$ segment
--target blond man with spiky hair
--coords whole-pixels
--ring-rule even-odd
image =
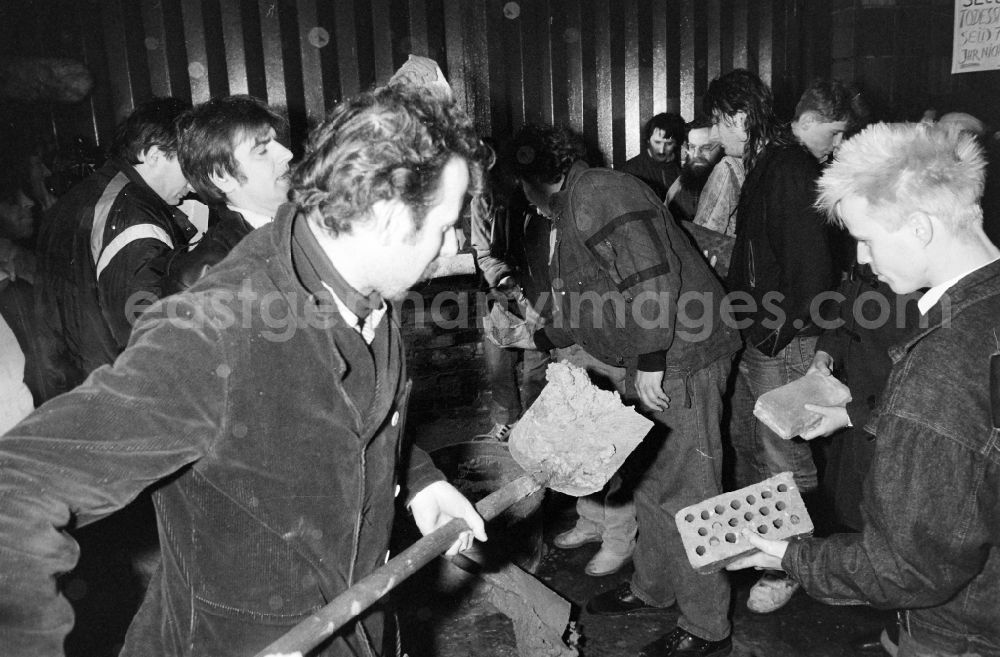
[[[953,129],[915,124],[877,124],[847,141],[820,181],[818,206],[856,238],[858,262],[870,264],[875,274],[899,295],[927,288],[918,304],[928,326],[891,350],[894,365],[880,408],[867,427],[876,436],[876,451],[862,499],[863,532],[792,542],[767,540],[748,532],[748,540],[761,551],[730,565],[730,570],[752,566],[785,569],[813,597],[834,604],[864,604],[902,611],[898,657],[983,657],[1000,655],[1000,250],[985,237],[979,204],[984,184],[984,155],[972,136]]]

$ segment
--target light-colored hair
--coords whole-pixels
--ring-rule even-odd
[[[816,207],[827,214],[832,223],[844,226],[837,207],[847,197],[859,197],[879,211],[873,213],[887,230],[897,230],[911,212],[920,211],[936,217],[958,235],[982,224],[982,212],[979,202],[983,194],[986,162],[983,150],[974,137],[953,127],[910,123],[878,123],[869,126],[843,143],[833,162],[824,172],[819,180]]]

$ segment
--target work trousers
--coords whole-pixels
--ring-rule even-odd
[[[510,349],[501,347],[486,339],[484,343],[484,355],[491,394],[491,405],[490,410],[491,420],[496,424],[514,424],[540,393],[546,382],[545,377],[546,368],[550,361],[548,352],[530,349]],[[519,360],[521,365],[520,381],[518,375],[518,364]]]
[[[731,366],[731,357],[727,356],[684,376],[664,377],[663,389],[671,401],[669,409],[650,415],[659,426],[646,439],[650,443],[640,446],[645,459],[632,481],[619,482],[605,490],[603,499],[614,502],[595,509],[592,503],[600,504],[602,497],[581,498],[577,508],[584,522],[598,523],[598,514],[602,513],[604,521],[603,538],[624,543],[628,535],[609,536],[608,517],[614,518],[618,527],[628,527],[621,519],[632,506],[638,528],[633,558],[635,568],[631,583],[633,592],[649,605],[666,607],[676,603],[680,611],[678,626],[697,636],[714,641],[723,639],[732,632],[729,620],[730,586],[726,571],[699,575],[690,564],[674,519],[678,510],[722,493],[722,459],[721,424],[723,412],[723,396]],[[634,399],[634,382],[626,380],[626,370],[601,363],[590,368],[602,368],[627,399]],[[631,506],[621,502],[631,484],[634,488],[634,501]]]
[[[751,461],[750,467],[757,471],[756,482],[786,471],[792,472],[796,483],[803,494],[815,490],[818,485],[817,468],[812,456],[810,444],[800,439],[785,440],[755,417],[749,417],[749,431],[734,433],[733,441],[749,441],[749,444],[734,444],[734,449],[738,458]],[[765,393],[798,379],[805,374],[813,361],[818,336],[794,337],[789,344],[773,357],[764,354],[751,346],[746,347],[739,362],[739,374],[755,400]],[[739,465],[737,472],[743,471],[744,467]]]
[[[620,475],[615,473],[601,492],[578,498],[576,508],[578,516],[576,528],[582,532],[601,536],[603,548],[616,554],[626,556],[631,555],[635,548],[637,528],[636,513],[631,486],[626,486]],[[602,388],[616,390],[626,403],[635,402],[636,398],[634,383],[626,380],[626,370],[606,364],[591,355],[577,344],[564,348],[556,349],[554,353],[555,361],[565,360],[576,366],[587,370],[595,384]]]

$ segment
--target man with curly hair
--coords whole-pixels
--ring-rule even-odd
[[[586,165],[577,137],[564,128],[527,125],[515,137],[511,163],[527,197],[553,224],[556,235],[549,268],[555,294],[552,321],[534,336],[536,347],[559,349],[557,354],[608,380],[626,400],[637,401],[658,425],[639,448],[641,454],[604,497],[580,500],[578,524],[557,538],[556,545],[567,548],[600,541],[603,547],[588,567],[589,574],[609,574],[631,556],[636,568],[631,580],[590,600],[586,609],[593,614],[626,614],[677,605],[681,609],[676,628],[651,643],[640,653],[649,657],[721,657],[731,652],[730,587],[725,574],[700,575],[689,565],[673,515],[682,508],[721,493],[721,434],[722,397],[733,356],[740,344],[737,332],[722,322],[723,289],[706,261],[649,186],[627,173]]]
[[[292,177],[291,201],[281,207],[275,220],[244,238],[227,257],[191,288],[154,304],[138,321],[129,346],[113,366],[100,367],[82,386],[50,402],[0,439],[0,643],[6,656],[60,655],[74,616],[56,578],[74,567],[79,551],[65,528],[90,523],[121,508],[146,487],[153,486],[163,561],[126,636],[121,655],[203,655],[241,657],[255,654],[379,566],[386,559],[397,494],[402,496],[424,534],[458,517],[470,526],[450,549],[453,553],[485,538],[483,522],[469,502],[445,480],[423,451],[401,445],[408,392],[403,344],[391,303],[422,277],[436,256],[456,251],[455,224],[466,205],[483,212],[484,170],[492,154],[477,137],[471,119],[453,102],[416,89],[390,87],[341,102],[312,134],[306,156]],[[382,608],[372,608],[309,655],[333,656],[395,654],[395,633],[385,626]]]
[[[985,236],[980,202],[984,187],[985,157],[974,137],[952,128],[911,124],[875,124],[847,141],[819,182],[819,207],[857,240],[857,259],[899,295],[927,289],[916,303],[925,323],[889,351],[894,365],[877,413],[865,427],[876,437],[873,460],[864,483],[861,532],[792,541],[765,540],[752,531],[745,536],[761,551],[731,564],[730,569],[753,567],[784,570],[813,597],[832,604],[865,604],[884,609],[902,609],[898,657],[963,657],[1000,655],[1000,452],[997,440],[1000,429],[1000,250]]]

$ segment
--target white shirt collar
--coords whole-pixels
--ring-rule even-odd
[[[273,220],[273,217],[265,215],[229,204],[226,206],[231,210],[239,214],[255,229],[259,228],[269,223]]]
[[[931,288],[918,300],[917,304],[921,315],[926,315],[933,306],[937,304],[949,288],[953,286],[966,276],[998,260],[994,259],[986,263],[968,270],[961,274]]]
[[[344,319],[346,323],[359,332],[367,344],[371,344],[374,339],[375,333],[375,329],[381,321],[385,314],[387,309],[387,304],[383,300],[381,304],[378,308],[372,310],[369,316],[360,328],[358,327],[359,320],[358,316],[353,313],[334,291],[332,287],[325,282],[323,282],[324,287],[331,293],[340,313]]]

